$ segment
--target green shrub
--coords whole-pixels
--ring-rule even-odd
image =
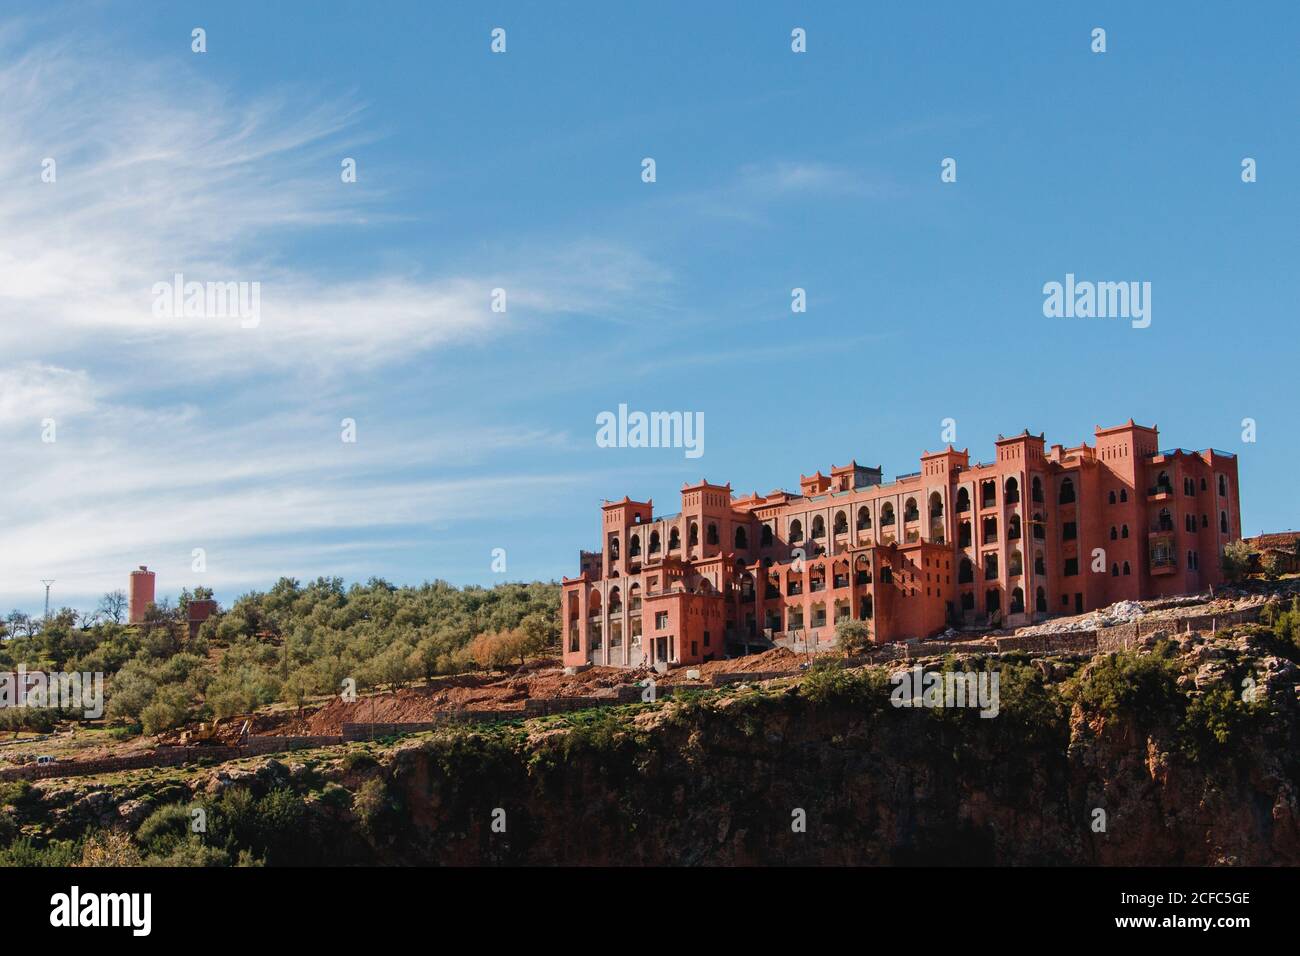
[[[192,836],[176,844],[166,853],[147,857],[144,862],[150,866],[175,867],[228,867],[231,863],[231,856],[227,851],[205,844],[198,835]]]
[[[839,650],[846,656],[855,656],[863,653],[872,646],[870,626],[864,621],[855,620],[850,617],[842,620],[835,625],[835,633]]]
[[[353,806],[353,795],[348,789],[330,781],[325,787],[321,794],[320,801],[325,805],[340,810],[347,810]]]
[[[1231,686],[1219,685],[1194,698],[1186,709],[1182,750],[1194,760],[1207,760],[1235,750],[1256,718],[1267,711],[1267,704],[1262,701],[1248,705]]]
[[[353,802],[354,809],[363,827],[374,836],[381,836],[388,833],[395,822],[395,806],[389,795],[386,784],[381,778],[372,777],[363,784],[357,793]]]
[[[139,825],[134,838],[147,853],[156,854],[165,854],[185,840],[190,833],[192,821],[191,807],[181,803],[173,803],[156,809]]]
[[[70,867],[78,864],[82,856],[82,845],[80,841],[56,840],[42,846],[28,837],[21,837],[8,846],[0,849],[0,866],[27,867]]]
[[[1085,708],[1109,717],[1127,716],[1149,724],[1180,715],[1185,700],[1177,688],[1178,664],[1172,659],[1173,647],[1168,641],[1160,641],[1150,653],[1128,650],[1096,658],[1073,682],[1074,699]]]
[[[800,696],[814,705],[825,705],[837,703],[864,704],[875,704],[873,709],[880,710],[889,699],[888,680],[884,672],[877,668],[845,669],[839,660],[824,657],[818,659],[807,669],[799,686]]]
[[[341,763],[343,770],[348,773],[352,773],[373,768],[378,766],[378,761],[370,754],[364,751],[351,751],[344,756]]]

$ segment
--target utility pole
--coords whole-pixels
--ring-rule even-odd
[[[55,579],[42,579],[42,583],[45,585],[45,595],[44,620],[48,623],[50,612],[50,589],[52,584],[55,583]]]

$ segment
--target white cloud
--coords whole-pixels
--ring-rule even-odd
[[[368,139],[361,105],[323,90],[312,98],[227,91],[196,70],[189,57],[160,64],[82,44],[31,46],[16,26],[0,24],[0,387],[0,608],[37,605],[39,578],[55,577],[62,595],[91,595],[122,586],[127,570],[145,561],[169,576],[169,594],[186,583],[231,588],[267,583],[282,574],[367,572],[368,556],[418,535],[431,543],[458,523],[487,518],[502,522],[558,502],[579,476],[567,474],[569,438],[561,431],[474,423],[471,408],[433,407],[385,416],[383,390],[389,365],[420,359],[430,375],[472,374],[472,363],[440,360],[449,347],[490,345],[538,317],[576,314],[614,317],[629,303],[653,305],[670,278],[636,249],[594,238],[481,243],[461,262],[411,263],[406,252],[377,249],[383,226],[401,217],[400,198],[339,182],[339,161]],[[241,328],[237,320],[155,317],[152,288],[179,272],[188,280],[261,282],[261,316],[257,328]],[[359,255],[294,254],[307,232],[313,249],[342,234]],[[355,446],[339,441],[339,418],[359,415],[362,438]],[[188,572],[191,548],[209,548],[209,573],[201,578]],[[509,313],[489,311],[494,287],[507,289]],[[42,443],[39,421],[57,420],[58,442]],[[57,161],[57,182],[40,181],[44,158]]]
[[[359,252],[372,246],[374,224],[399,218],[394,199],[366,180],[365,187],[341,184],[339,162],[367,140],[360,105],[339,96],[315,103],[273,95],[234,97],[193,70],[185,60],[162,67],[124,56],[47,46],[10,57],[0,72],[0,232],[0,355],[43,359],[108,343],[146,358],[167,359],[158,374],[181,377],[257,366],[375,365],[409,357],[412,353],[509,329],[519,313],[608,312],[614,297],[638,295],[664,276],[637,252],[595,241],[480,250],[470,265],[369,272],[333,247],[331,260],[289,259],[282,249],[308,230],[328,226]],[[241,328],[237,320],[155,317],[152,288],[179,273],[188,281],[261,283],[262,317],[256,328]],[[503,315],[490,311],[491,289],[506,287],[511,311]],[[41,182],[42,160],[56,160],[57,182]],[[0,40],[0,61],[15,53],[13,36]]]
[[[94,407],[95,400],[88,373],[34,362],[29,362],[7,369],[0,368],[0,435],[9,428],[30,427],[33,438],[37,435],[40,421],[48,417],[56,420],[81,414]]]

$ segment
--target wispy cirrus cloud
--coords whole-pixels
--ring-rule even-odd
[[[130,346],[143,354],[170,352],[170,369],[183,376],[256,362],[272,365],[358,363],[370,366],[408,358],[419,351],[508,330],[520,315],[607,310],[612,300],[653,289],[664,273],[635,250],[596,240],[550,242],[522,250],[517,243],[474,251],[474,261],[367,268],[364,257],[293,255],[296,240],[324,227],[362,249],[376,224],[404,217],[396,200],[371,184],[347,185],[340,182],[340,157],[352,155],[369,139],[362,104],[339,94],[310,100],[279,93],[239,98],[183,64],[150,65],[135,58],[50,44],[17,55],[13,32],[0,38],[0,53],[14,54],[0,70],[0,242],[0,355],[45,359],[105,342]],[[199,282],[259,282],[262,317],[254,330],[223,319],[158,317],[152,312],[154,286],[177,275]],[[490,293],[498,286],[509,290],[509,314],[493,313]],[[53,161],[53,182],[42,181],[45,160]]]
[[[502,500],[513,494],[511,521],[573,487],[566,429],[484,422],[472,407],[437,406],[390,413],[382,397],[393,367],[423,365],[438,377],[473,374],[450,355],[457,346],[483,350],[550,316],[611,316],[629,302],[653,303],[670,281],[668,273],[636,248],[590,236],[484,241],[442,260],[419,260],[404,248],[385,255],[382,227],[405,219],[400,196],[339,180],[340,160],[373,139],[362,102],[333,92],[236,94],[182,61],[159,64],[92,45],[28,44],[20,27],[0,24],[0,369],[0,606],[37,605],[40,577],[55,577],[61,594],[82,598],[122,585],[127,568],[146,561],[168,576],[172,593],[182,582],[232,589],[290,574],[363,572],[370,556],[419,536],[431,548],[439,536],[502,517]],[[261,317],[254,329],[232,320],[155,316],[152,288],[179,273],[196,281],[261,283]],[[193,575],[188,557],[195,546],[208,549],[209,571]],[[358,443],[340,441],[340,419],[360,417]],[[492,312],[490,296],[497,286],[508,290],[508,313]],[[356,255],[334,254],[323,237],[340,237]],[[44,418],[57,421],[57,441],[42,441]],[[520,455],[532,456],[526,475],[517,467]]]

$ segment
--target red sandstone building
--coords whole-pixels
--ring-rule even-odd
[[[581,553],[579,576],[563,580],[562,621],[565,665],[637,666],[643,663],[700,663],[752,646],[829,647],[838,621],[850,617],[869,622],[875,643],[934,635],[954,623],[1027,624],[1057,613],[1080,613],[1119,601],[1201,591],[1221,581],[1220,556],[1226,543],[1241,537],[1236,456],[1220,451],[1160,450],[1157,430],[1131,421],[1095,431],[1095,445],[1045,447],[1042,434],[997,439],[995,461],[971,464],[964,449],[922,453],[919,470],[883,484],[881,470],[852,463],[800,478],[800,491],[733,497],[730,486],[703,482],[682,487],[681,513],[655,517],[652,501],[607,501],[601,508],[601,551]]]

